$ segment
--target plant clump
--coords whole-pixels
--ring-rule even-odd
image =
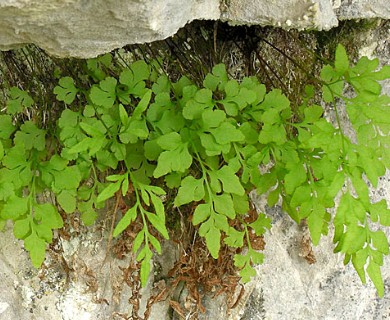
[[[8,100],[0,115],[0,222],[3,227],[8,220],[13,221],[14,236],[23,241],[35,267],[40,267],[45,258],[46,247],[53,241],[53,231],[62,228],[64,214],[80,213],[83,223],[88,226],[96,222],[97,212],[111,199],[115,200],[115,215],[119,208],[121,213],[111,235],[116,238],[136,223],[131,248],[139,264],[141,285],[147,284],[154,253],[162,253],[161,242],[172,234],[166,223],[177,210],[188,212],[188,219],[207,247],[207,255],[218,261],[222,252],[230,252],[242,281],[247,282],[256,274],[254,266],[263,262],[263,234],[271,228],[271,220],[266,214],[252,211],[248,193],[254,189],[267,196],[269,207],[279,202],[294,221],[306,223],[315,246],[333,223],[335,251],[344,254],[346,264],[351,261],[364,284],[368,274],[382,297],[384,292],[380,268],[390,248],[384,232],[372,225],[390,226],[390,212],[385,200],[375,203],[370,202],[368,182],[375,187],[390,165],[389,141],[390,125],[390,96],[382,95],[379,81],[390,78],[390,66],[379,68],[378,60],[363,58],[351,65],[343,45],[336,48],[334,63],[323,65],[319,78],[305,88],[305,94],[293,102],[279,89],[268,90],[255,76],[246,76],[239,80],[230,78],[224,64],[216,64],[199,85],[185,76],[172,80],[163,71],[158,61],[139,60],[125,66],[114,65],[110,54],[87,61],[83,67],[85,74],[78,79],[70,76],[60,76],[53,90],[57,103],[64,106],[57,121],[50,127],[46,127],[35,117],[25,117],[36,103],[31,93],[16,86],[10,88]],[[196,265],[182,257],[179,263],[187,267],[175,267],[171,273],[181,279],[203,279]],[[344,133],[336,104],[343,101],[356,136],[353,140]],[[319,91],[324,103],[333,106],[336,114],[336,126],[324,118],[322,107],[316,102]],[[54,197],[53,201],[44,201],[38,196],[49,190]],[[217,277],[200,280],[207,284],[221,276],[216,272]],[[340,203],[336,206],[334,198],[341,193]],[[269,168],[264,173],[259,170],[260,165]],[[337,211],[333,218],[329,212],[334,207]],[[347,87],[353,96],[344,94]]]

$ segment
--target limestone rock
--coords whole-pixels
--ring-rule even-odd
[[[335,0],[334,5],[335,10],[340,20],[355,19],[380,18],[386,19],[390,19],[390,6],[388,1],[382,0],[363,0],[345,1]]]
[[[376,17],[390,19],[390,8],[387,0],[359,0],[355,1],[343,0],[188,0],[79,0],[0,0],[0,50],[7,50],[19,47],[29,43],[34,43],[51,54],[62,57],[91,58],[129,44],[150,42],[166,38],[174,34],[187,23],[196,19],[221,20],[233,24],[278,26],[286,28],[327,30],[338,25],[338,19],[372,18]]]
[[[302,29],[306,29],[311,28],[321,30],[326,30],[338,25],[338,21],[329,0],[315,0],[269,1],[237,0],[231,0],[229,5],[222,14],[222,19],[227,21],[232,24],[269,25],[280,27],[287,29],[293,28]]]
[[[219,0],[190,0],[186,1],[166,0],[149,0],[145,1],[133,0],[17,0],[0,0],[0,49],[5,50],[15,48],[28,43],[34,43],[53,55],[85,58],[94,57],[132,43],[143,43],[163,39],[175,33],[188,22],[197,19],[219,19]]]

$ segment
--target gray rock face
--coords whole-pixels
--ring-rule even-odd
[[[271,233],[267,235],[266,240],[269,245],[265,253],[265,262],[259,269],[259,277],[251,294],[261,296],[260,305],[265,311],[265,318],[256,318],[256,311],[250,313],[245,320],[254,319],[271,319],[280,320],[301,319],[305,320],[362,319],[370,320],[381,319],[386,319],[390,302],[388,295],[381,299],[377,298],[374,286],[370,283],[363,286],[356,272],[351,265],[343,266],[343,258],[332,253],[333,244],[331,240],[332,234],[322,240],[319,246],[313,248],[313,254],[316,259],[315,264],[309,264],[305,258],[307,251],[305,240],[308,231],[300,228],[285,215],[275,222]],[[382,271],[385,282],[385,289],[388,293],[390,275],[388,267],[383,267]],[[390,263],[390,259],[386,258],[384,262],[385,266]]]
[[[339,19],[344,20],[349,19],[372,18],[379,17],[377,18],[389,19],[390,15],[390,6],[388,1],[378,0],[355,0],[351,1],[339,0],[333,0],[334,6],[335,11]]]
[[[0,0],[0,50],[7,50],[19,47],[29,43],[34,43],[51,54],[63,57],[91,58],[128,44],[149,42],[166,38],[174,34],[187,23],[197,19],[220,20],[235,24],[249,24],[277,26],[287,28],[327,30],[338,25],[338,19],[372,18],[376,17],[390,19],[390,9],[387,0],[333,0],[332,4],[330,0],[181,0],[15,0]]]
[[[337,18],[329,0],[313,0],[269,1],[235,0],[231,0],[229,6],[222,15],[222,18],[232,24],[245,24],[268,25],[282,27],[286,29],[294,28],[301,29],[311,28],[321,30],[327,30],[332,27],[337,26],[338,22]]]
[[[271,232],[266,235],[265,239],[267,244],[265,252],[265,263],[259,267],[258,280],[254,282],[252,296],[259,296],[256,300],[248,299],[247,306],[243,309],[244,313],[242,320],[263,319],[288,320],[295,319],[304,320],[363,319],[367,320],[388,319],[390,315],[389,311],[390,305],[390,270],[388,266],[390,262],[389,255],[384,260],[382,271],[385,287],[385,297],[381,299],[377,298],[376,290],[371,282],[363,286],[352,265],[343,266],[343,256],[332,254],[332,231],[328,237],[323,238],[318,246],[312,248],[312,253],[316,260],[313,264],[308,264],[308,248],[305,241],[307,234],[307,230],[298,226],[287,216],[278,211],[268,212],[273,218],[273,224]],[[381,179],[377,190],[372,192],[371,199],[375,202],[381,199],[390,199],[390,172],[387,176]],[[255,310],[264,310],[264,317],[258,317],[259,313]],[[262,198],[258,198],[254,201],[261,206]],[[390,234],[387,229],[388,239]]]
[[[188,22],[195,19],[219,19],[219,2],[215,0],[192,0],[186,1],[164,0],[149,0],[145,1],[133,0],[12,0],[0,0],[0,49],[4,50],[15,48],[28,43],[34,43],[54,55],[61,56],[70,56],[84,58],[93,57],[131,43],[143,43],[165,38],[173,34]]]

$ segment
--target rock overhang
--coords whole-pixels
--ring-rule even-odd
[[[327,30],[338,25],[339,20],[367,18],[390,19],[390,6],[386,4],[387,0],[356,0],[352,2],[345,0],[171,0],[10,0],[0,0],[0,50],[10,50],[32,43],[42,48],[50,54],[61,57],[91,58],[124,46],[130,44],[151,42],[164,39],[173,35],[182,27],[193,20],[219,20],[234,25],[255,25],[280,27],[286,29],[304,29]]]

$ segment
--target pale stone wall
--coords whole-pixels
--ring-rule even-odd
[[[226,21],[232,24],[249,24],[279,26],[285,28],[328,30],[338,24],[338,19],[379,18],[390,19],[390,7],[387,0],[307,0],[142,0],[0,0],[0,50],[13,49],[29,43],[34,43],[51,54],[62,57],[92,58],[128,44],[149,42],[166,38],[174,34],[187,23],[196,19],[219,20]]]

